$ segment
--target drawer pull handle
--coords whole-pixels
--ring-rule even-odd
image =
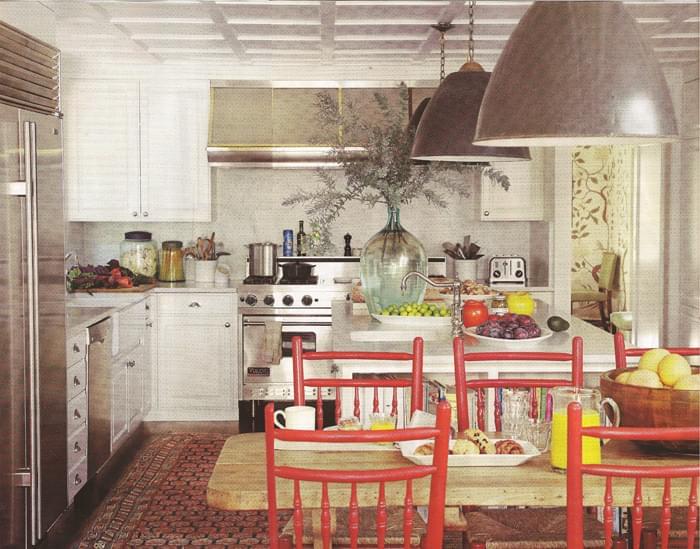
[[[146,311],[150,310],[150,306],[149,304],[145,304],[145,309]]]
[[[230,322],[226,322],[224,325],[224,327],[228,328],[231,327],[231,323]]]
[[[199,308],[202,306],[197,302],[193,302],[189,304],[190,309],[191,308]]]
[[[81,415],[78,409],[74,409],[73,418],[76,419],[81,419],[82,416]]]
[[[484,212],[484,216],[487,217],[490,215],[490,211],[486,210]]]
[[[77,387],[81,385],[80,379],[76,376],[74,376],[73,381],[74,388],[75,387]]]
[[[133,217],[137,217],[138,215],[139,214],[135,211],[133,211],[132,214]]]
[[[76,343],[74,343],[72,349],[74,353],[80,353],[81,350],[80,349],[79,345]]]
[[[79,473],[75,475],[74,481],[74,485],[78,486],[79,485],[83,483],[83,481]]]
[[[143,214],[144,217],[148,217],[149,213],[146,211],[144,211]]]
[[[145,323],[146,327],[151,327],[153,326],[153,322],[151,321],[149,321]]]
[[[132,368],[135,366],[135,361],[133,360],[129,361],[127,361],[126,366]]]
[[[73,451],[74,453],[78,453],[82,451],[82,450],[78,442],[76,441],[74,444]]]

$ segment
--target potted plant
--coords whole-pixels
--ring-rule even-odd
[[[405,273],[414,270],[427,274],[426,254],[420,242],[400,224],[400,208],[421,197],[434,207],[442,208],[447,205],[445,193],[468,197],[470,187],[465,180],[483,175],[507,189],[509,185],[507,177],[486,164],[471,165],[450,163],[417,163],[410,158],[415,128],[408,127],[408,89],[401,84],[399,107],[392,106],[384,95],[376,93],[374,98],[380,113],[379,120],[367,121],[351,101],[339,106],[336,98],[325,92],[316,95],[321,126],[342,128],[329,154],[344,171],[345,181],[339,181],[332,170],[316,170],[321,186],[312,190],[299,190],[282,201],[285,206],[304,204],[312,226],[311,246],[314,254],[322,255],[333,250],[330,228],[349,202],[356,201],[371,207],[382,203],[387,209],[387,225],[365,244],[361,257],[361,276],[363,288],[370,312],[375,312],[389,304],[422,300],[424,283],[416,278],[412,279],[406,292],[401,294],[399,283]],[[365,152],[359,157],[356,150],[349,148],[348,143],[361,144]]]

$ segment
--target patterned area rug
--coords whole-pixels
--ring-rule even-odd
[[[206,502],[207,483],[227,436],[216,434],[168,434],[157,437],[138,453],[134,461],[92,516],[90,523],[81,540],[73,549],[117,549],[146,546],[166,546],[170,547],[203,546],[213,549],[229,548],[268,547],[266,511],[235,512],[218,510],[208,506]],[[461,547],[461,535],[446,534],[444,548]],[[279,521],[286,521],[292,515],[288,512],[281,512]]]
[[[266,511],[229,512],[208,507],[206,501],[207,482],[227,436],[214,434],[169,434],[158,437],[142,450],[93,516],[91,524],[77,547],[81,549],[111,549],[146,546],[205,546],[211,548],[234,548],[267,545],[267,515]]]

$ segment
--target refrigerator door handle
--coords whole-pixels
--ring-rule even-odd
[[[26,188],[25,201],[26,223],[25,240],[27,263],[28,327],[29,353],[29,422],[31,439],[29,461],[29,484],[31,488],[32,542],[36,543],[40,538],[43,527],[41,523],[41,480],[38,460],[41,453],[40,443],[39,396],[39,343],[38,326],[39,322],[38,275],[38,244],[37,195],[36,191],[37,173],[36,122],[26,121],[24,125],[24,160]]]

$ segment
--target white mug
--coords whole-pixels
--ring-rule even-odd
[[[315,430],[315,408],[310,406],[291,406],[281,410],[274,411],[274,423],[277,427],[282,428],[301,430]],[[285,425],[283,425],[277,420],[278,414],[283,416],[285,419]]]

